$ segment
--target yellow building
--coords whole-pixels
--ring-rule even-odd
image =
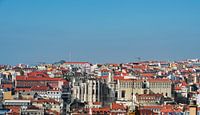
[[[140,80],[122,79],[118,79],[117,82],[116,89],[116,93],[115,93],[118,100],[132,100],[132,93],[135,94],[155,94],[160,93],[158,94],[163,94],[163,96],[167,97],[171,97],[171,94],[172,84],[171,80],[167,79],[154,79]]]
[[[6,91],[8,92],[4,92],[3,95],[3,99],[5,100],[9,100],[13,99],[11,91]]]

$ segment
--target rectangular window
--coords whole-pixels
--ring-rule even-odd
[[[94,95],[94,89],[92,89],[92,95]]]
[[[96,88],[96,96],[98,96],[98,88]]]
[[[115,96],[116,100],[118,97],[118,93],[119,92],[115,91]]]
[[[125,99],[125,90],[123,90],[121,95],[123,99],[124,97]]]

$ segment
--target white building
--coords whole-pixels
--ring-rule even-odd
[[[76,83],[74,80],[73,86],[73,90],[72,88],[73,92],[72,97],[75,99],[77,99],[82,102],[89,102],[87,103],[94,102],[100,102],[101,100],[101,84],[99,80],[91,78],[92,79],[86,79],[86,81],[84,82],[77,81]]]

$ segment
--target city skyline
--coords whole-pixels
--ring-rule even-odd
[[[200,54],[198,54],[199,48],[198,44],[200,41],[199,37],[200,23],[200,9],[199,7],[200,1],[195,0],[189,2],[185,0],[179,1],[175,1],[171,0],[167,1],[124,1],[123,3],[117,0],[105,1],[62,1],[58,2],[46,0],[44,1],[10,1],[0,0],[0,21],[1,57],[0,64],[15,64],[19,63],[36,64],[39,62],[55,62],[63,59],[69,61],[71,56],[71,61],[87,61],[95,63],[117,62],[122,63],[135,61],[138,56],[145,60],[182,60],[190,58],[199,58]]]

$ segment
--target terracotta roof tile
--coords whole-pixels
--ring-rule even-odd
[[[125,109],[124,105],[115,103],[112,103],[111,109],[117,110],[122,109],[120,110],[125,110]]]
[[[33,86],[33,88],[32,86],[30,90],[33,91],[46,91],[50,88],[46,86]]]

